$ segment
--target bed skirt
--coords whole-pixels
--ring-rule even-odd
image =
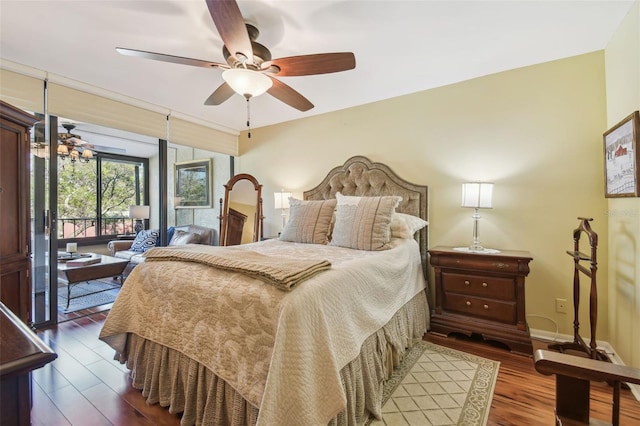
[[[134,388],[141,390],[149,404],[160,404],[174,414],[182,413],[181,425],[247,426],[256,424],[259,410],[250,404],[228,384],[199,363],[176,351],[129,333],[126,346],[127,359],[126,366],[130,369]],[[406,349],[422,338],[429,325],[429,311],[425,292],[421,292],[401,308],[388,323],[364,341],[359,356],[344,367],[340,373],[347,400],[346,410],[338,414],[329,424],[333,426],[360,425],[371,415],[381,419],[381,401],[384,380],[390,376],[394,367],[398,365]]]

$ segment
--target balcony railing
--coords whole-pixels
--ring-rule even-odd
[[[59,218],[58,223],[58,239],[79,238],[85,238],[101,236],[113,236],[134,233],[135,219],[127,217],[118,217],[102,218],[99,229],[96,228],[97,218],[93,217],[91,218]]]

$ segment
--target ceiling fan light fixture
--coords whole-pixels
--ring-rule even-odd
[[[67,146],[64,144],[59,144],[57,148],[57,154],[62,157],[65,157],[69,155],[69,151]]]
[[[85,148],[82,153],[82,157],[88,161],[88,160],[93,158],[94,156],[92,151],[88,149]]]
[[[236,68],[238,69],[230,69],[223,72],[222,76],[226,83],[237,93],[247,98],[258,96],[266,92],[273,84],[272,80],[267,76],[259,72],[249,70]]]

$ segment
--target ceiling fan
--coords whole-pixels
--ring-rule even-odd
[[[248,99],[266,92],[283,102],[301,111],[307,111],[315,106],[301,94],[275,77],[304,76],[340,72],[355,68],[355,55],[349,52],[325,53],[295,56],[273,59],[269,50],[264,46],[256,42],[259,32],[256,26],[245,23],[236,0],[206,0],[208,10],[224,44],[222,52],[227,64],[119,47],[115,48],[120,54],[192,66],[224,69],[223,76],[225,82],[214,91],[205,101],[205,105],[220,105],[237,92]]]
[[[65,133],[58,133],[58,142],[57,153],[59,158],[64,160],[68,157],[73,164],[77,161],[88,163],[94,156],[93,152],[89,146],[89,145],[82,141],[81,136],[71,133],[71,132],[76,126],[70,123],[63,123],[62,126],[68,131]]]

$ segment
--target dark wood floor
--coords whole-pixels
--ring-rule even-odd
[[[33,424],[50,426],[63,425],[179,425],[179,418],[158,405],[148,406],[140,392],[132,388],[127,370],[113,359],[113,350],[96,338],[108,313],[85,311],[51,329],[39,331],[38,335],[54,348],[60,358],[34,372],[33,407],[32,414]],[[424,340],[495,360],[501,363],[488,423],[490,425],[553,425],[553,415],[555,384],[553,377],[540,375],[535,371],[531,358],[510,353],[505,348],[461,337],[444,337],[428,334]],[[591,417],[609,421],[611,417],[611,389],[606,384],[592,384]],[[640,402],[636,401],[628,390],[623,390],[621,397],[621,425],[640,425]],[[534,341],[534,348],[547,347],[543,342]]]

